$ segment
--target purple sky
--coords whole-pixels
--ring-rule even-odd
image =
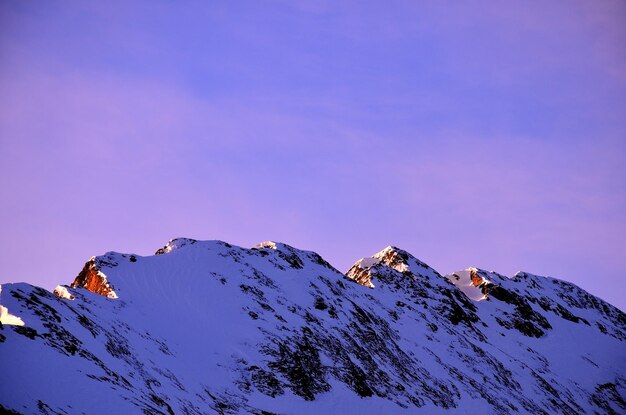
[[[62,2],[6,1],[0,4],[0,282],[26,281],[49,288],[72,281],[89,257],[111,250],[149,255],[174,236],[220,239],[246,247],[270,239],[317,251],[343,272],[356,260],[392,244],[402,247],[443,273],[474,266],[511,275],[519,270],[566,279],[626,310],[626,5],[623,1],[481,2],[229,2]]]

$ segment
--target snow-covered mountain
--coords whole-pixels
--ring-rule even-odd
[[[218,241],[199,241],[179,237],[148,257],[110,252],[89,260],[71,286],[58,286],[54,293],[25,283],[3,284],[0,293],[0,412],[60,414],[406,414],[487,414],[626,414],[626,317],[623,312],[571,283],[521,272],[512,278],[472,268],[444,276],[402,249],[388,247],[371,257],[358,260],[344,276],[316,253],[268,241],[249,250]]]

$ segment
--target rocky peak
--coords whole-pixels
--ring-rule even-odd
[[[403,250],[393,246],[389,246],[372,256],[385,265],[394,269],[400,272],[408,272],[410,267],[409,263],[410,259],[415,259],[411,254]]]
[[[117,295],[107,279],[106,275],[102,272],[98,257],[92,257],[85,265],[74,281],[71,285],[71,288],[83,288],[106,297],[116,299]]]
[[[371,257],[367,258],[363,258],[359,260],[346,272],[345,276],[359,284],[370,288],[374,288],[375,286],[372,282],[372,273],[371,268],[376,265],[380,264],[380,259]]]
[[[372,288],[376,287],[371,279],[377,279],[384,283],[393,282],[389,279],[396,279],[398,273],[413,280],[417,278],[424,278],[428,279],[439,275],[436,271],[418,259],[408,252],[394,246],[388,246],[371,257],[358,260],[344,275],[349,278],[360,284]]]

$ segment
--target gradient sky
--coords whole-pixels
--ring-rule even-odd
[[[626,310],[626,3],[622,1],[400,2],[297,1],[149,2],[27,1],[3,0],[0,11],[0,282],[26,281],[49,288],[72,281],[88,258],[111,250],[149,255],[174,236],[223,240],[246,247],[270,239],[318,252],[343,272],[359,257],[369,256],[390,244],[402,247],[443,273],[474,266],[511,275],[519,270],[566,279]]]

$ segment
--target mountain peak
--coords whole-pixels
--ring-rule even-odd
[[[406,276],[410,276],[413,278],[416,276],[430,278],[436,276],[440,276],[436,271],[423,262],[418,259],[407,251],[390,245],[370,257],[360,259],[346,272],[346,276],[360,284],[372,288],[376,287],[371,278],[381,277],[380,272],[385,268],[396,271]]]
[[[174,238],[169,240],[163,247],[158,249],[155,253],[155,255],[160,255],[169,253],[174,250],[179,249],[183,247],[197,243],[198,241],[194,239],[182,237],[177,237],[179,238]]]
[[[379,259],[381,263],[395,269],[400,272],[405,272],[409,271],[410,265],[409,263],[411,259],[416,259],[415,257],[406,251],[391,245],[385,248],[374,255],[373,258]]]

